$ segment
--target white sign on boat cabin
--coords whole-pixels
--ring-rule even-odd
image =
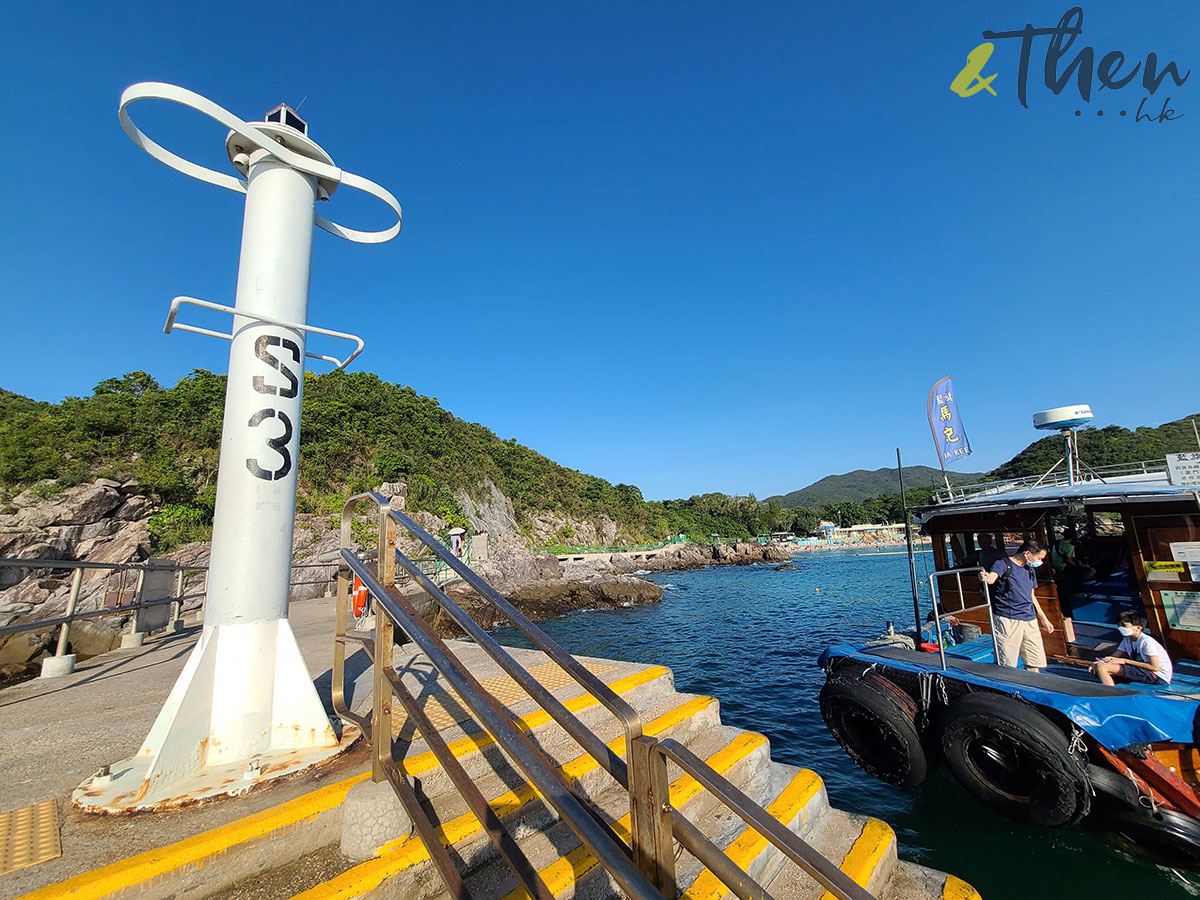
[[[1168,453],[1166,458],[1169,482],[1174,485],[1195,485],[1200,486],[1200,452]]]
[[[1186,563],[1189,569],[1190,581],[1200,581],[1200,542],[1170,542],[1169,546],[1174,560]]]
[[[1173,628],[1195,631],[1200,631],[1200,592],[1192,591],[1178,591],[1162,590],[1160,594],[1167,619]]]

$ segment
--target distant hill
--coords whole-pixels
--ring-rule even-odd
[[[898,493],[897,473],[895,468],[881,468],[876,470],[861,469],[838,475],[830,475],[801,489],[785,494],[767,498],[765,502],[776,500],[785,508],[807,507],[811,509],[828,504],[850,501],[861,501],[869,497]],[[941,470],[927,466],[904,466],[905,488],[927,487],[943,483]],[[980,480],[985,476],[978,473],[948,471],[952,483]]]
[[[1078,437],[1079,456],[1084,464],[1098,466],[1154,460],[1162,461],[1167,453],[1197,450],[1196,436],[1189,417],[1156,426],[1142,426],[1132,430],[1114,425],[1101,428],[1088,428],[1080,431]],[[994,478],[1003,479],[1043,474],[1063,455],[1063,439],[1055,433],[1036,441],[989,474]]]

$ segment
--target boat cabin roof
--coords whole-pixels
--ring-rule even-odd
[[[917,509],[916,514],[924,524],[940,516],[979,512],[990,512],[1020,508],[1030,509],[1064,507],[1081,503],[1085,507],[1113,508],[1133,503],[1184,501],[1194,504],[1200,503],[1200,487],[1193,485],[1176,485],[1169,482],[1165,462],[1154,462],[1105,467],[1084,473],[1083,479],[1069,485],[1065,472],[1057,478],[1053,472],[1047,476],[955,486],[935,492],[932,504]]]

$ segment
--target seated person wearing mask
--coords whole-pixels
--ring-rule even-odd
[[[1173,671],[1172,662],[1162,645],[1145,631],[1146,619],[1137,613],[1127,612],[1118,617],[1118,629],[1122,636],[1117,651],[1111,656],[1098,659],[1090,669],[1102,683],[1113,686],[1115,677],[1127,681],[1166,685],[1171,682]]]
[[[997,665],[1015,668],[1020,658],[1028,670],[1036,672],[1046,665],[1046,656],[1038,626],[1039,619],[1042,630],[1049,634],[1054,632],[1054,626],[1042,609],[1033,592],[1038,582],[1033,570],[1042,565],[1047,553],[1045,547],[1038,542],[1030,540],[1023,543],[1012,557],[1001,557],[991,565],[989,571],[980,574],[980,580],[990,586],[997,645]]]

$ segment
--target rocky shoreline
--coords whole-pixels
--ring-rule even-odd
[[[494,544],[486,559],[472,563],[472,568],[532,620],[540,621],[584,609],[612,609],[661,601],[659,585],[636,576],[644,572],[695,569],[711,566],[791,563],[791,552],[777,544],[740,543],[711,545],[679,544],[641,553],[592,554],[564,561],[548,554],[533,555],[518,534],[508,499],[494,491],[487,504],[471,504],[472,521],[478,530],[490,530]],[[57,492],[48,482],[12,498],[0,514],[0,557],[85,561],[119,565],[143,562],[151,555],[151,517],[160,509],[140,492],[136,481],[97,480]],[[0,626],[60,616],[67,606],[71,577],[62,569],[53,570],[0,566]],[[339,550],[339,535],[327,516],[298,514],[294,531],[292,601],[327,596]],[[37,675],[42,658],[52,652],[57,628],[0,636],[0,684]],[[70,650],[83,659],[115,648],[129,621],[129,613],[77,621],[70,631]],[[129,591],[137,573],[90,569],[84,571],[77,611],[84,612],[112,605],[114,594]],[[161,557],[194,568],[184,582],[185,611],[200,608],[209,549],[207,542],[186,545]],[[485,629],[504,624],[503,616],[464,582],[451,580],[443,589]],[[462,632],[429,600],[419,606],[442,635],[451,636]],[[440,533],[447,524],[429,513],[417,512],[411,516],[430,533]],[[381,490],[403,509],[404,485],[381,485]],[[611,523],[602,522],[596,532],[603,536]]]

